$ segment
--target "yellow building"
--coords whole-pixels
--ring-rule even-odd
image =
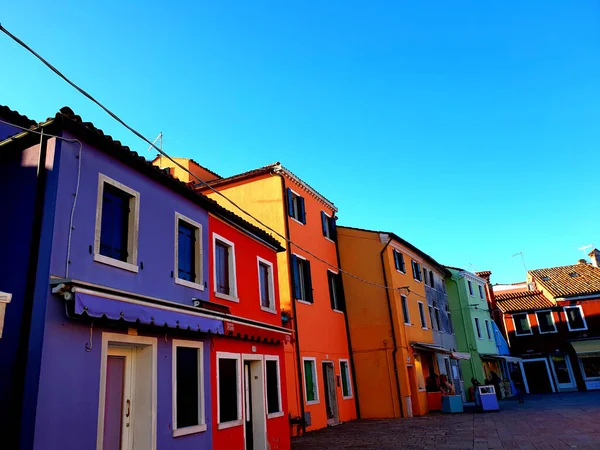
[[[362,418],[403,417],[426,414],[429,410],[426,388],[426,379],[432,371],[440,373],[435,353],[449,354],[449,351],[435,345],[425,291],[424,266],[448,277],[448,271],[431,257],[393,233],[366,230],[339,226],[338,231],[338,245],[341,269],[375,284],[371,284],[343,274],[343,281],[346,298],[347,316],[354,359],[360,414]]]

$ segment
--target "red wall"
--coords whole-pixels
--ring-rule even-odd
[[[279,292],[278,286],[277,255],[275,251],[232,226],[209,214],[209,278],[208,282],[210,301],[219,304],[229,307],[233,315],[251,319],[274,325],[281,326]],[[214,261],[213,232],[234,243],[235,249],[235,255],[238,302],[215,297],[214,274]],[[275,313],[268,312],[261,309],[260,300],[257,255],[273,264]]]
[[[268,448],[275,450],[290,450],[290,443],[288,417],[287,413],[288,409],[285,369],[284,344],[267,344],[222,337],[214,337],[211,342],[211,374],[213,433],[213,448],[226,450],[244,449],[244,420],[241,425],[221,430],[218,429],[217,404],[218,400],[217,393],[218,388],[216,374],[217,361],[215,352],[226,352],[242,354],[263,355],[272,355],[279,356],[281,386],[280,386],[283,416],[267,420],[267,430]],[[252,351],[254,346],[256,351]]]

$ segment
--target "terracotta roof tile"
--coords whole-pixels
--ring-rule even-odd
[[[596,294],[600,294],[600,269],[589,264],[580,263],[575,265],[563,266],[533,270],[528,273],[534,278],[535,282],[546,290],[555,297],[567,297]]]
[[[523,311],[545,309],[555,307],[554,303],[549,300],[543,295],[541,291],[524,291],[520,292],[500,293],[494,295],[498,306],[502,312],[506,313],[519,311]]]

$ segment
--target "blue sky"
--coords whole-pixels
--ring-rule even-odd
[[[600,5],[593,1],[548,1],[522,2],[476,1],[388,2],[314,1],[160,2],[147,0],[142,8],[125,1],[47,3],[35,0],[24,6],[14,2],[3,7],[0,22],[150,139],[164,131],[164,149],[172,155],[191,157],[224,176],[280,161],[339,206],[339,224],[394,231],[445,264],[493,272],[493,282],[516,282],[525,278],[521,259],[512,255],[523,250],[528,269],[575,263],[584,253],[577,248],[592,243],[600,246],[600,206],[598,202],[600,122]],[[155,155],[145,145],[49,71],[3,34],[0,43],[3,65],[0,75],[0,102],[39,121],[65,105],[148,158]]]

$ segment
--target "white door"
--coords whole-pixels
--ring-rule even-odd
[[[109,347],[106,362],[106,374],[103,441],[102,450],[132,450],[133,446],[132,432],[133,426],[133,385],[134,361],[135,353],[131,347]]]
[[[574,376],[569,357],[568,355],[557,355],[550,358],[552,365],[553,373],[559,390],[568,390],[576,388],[576,385]]]

